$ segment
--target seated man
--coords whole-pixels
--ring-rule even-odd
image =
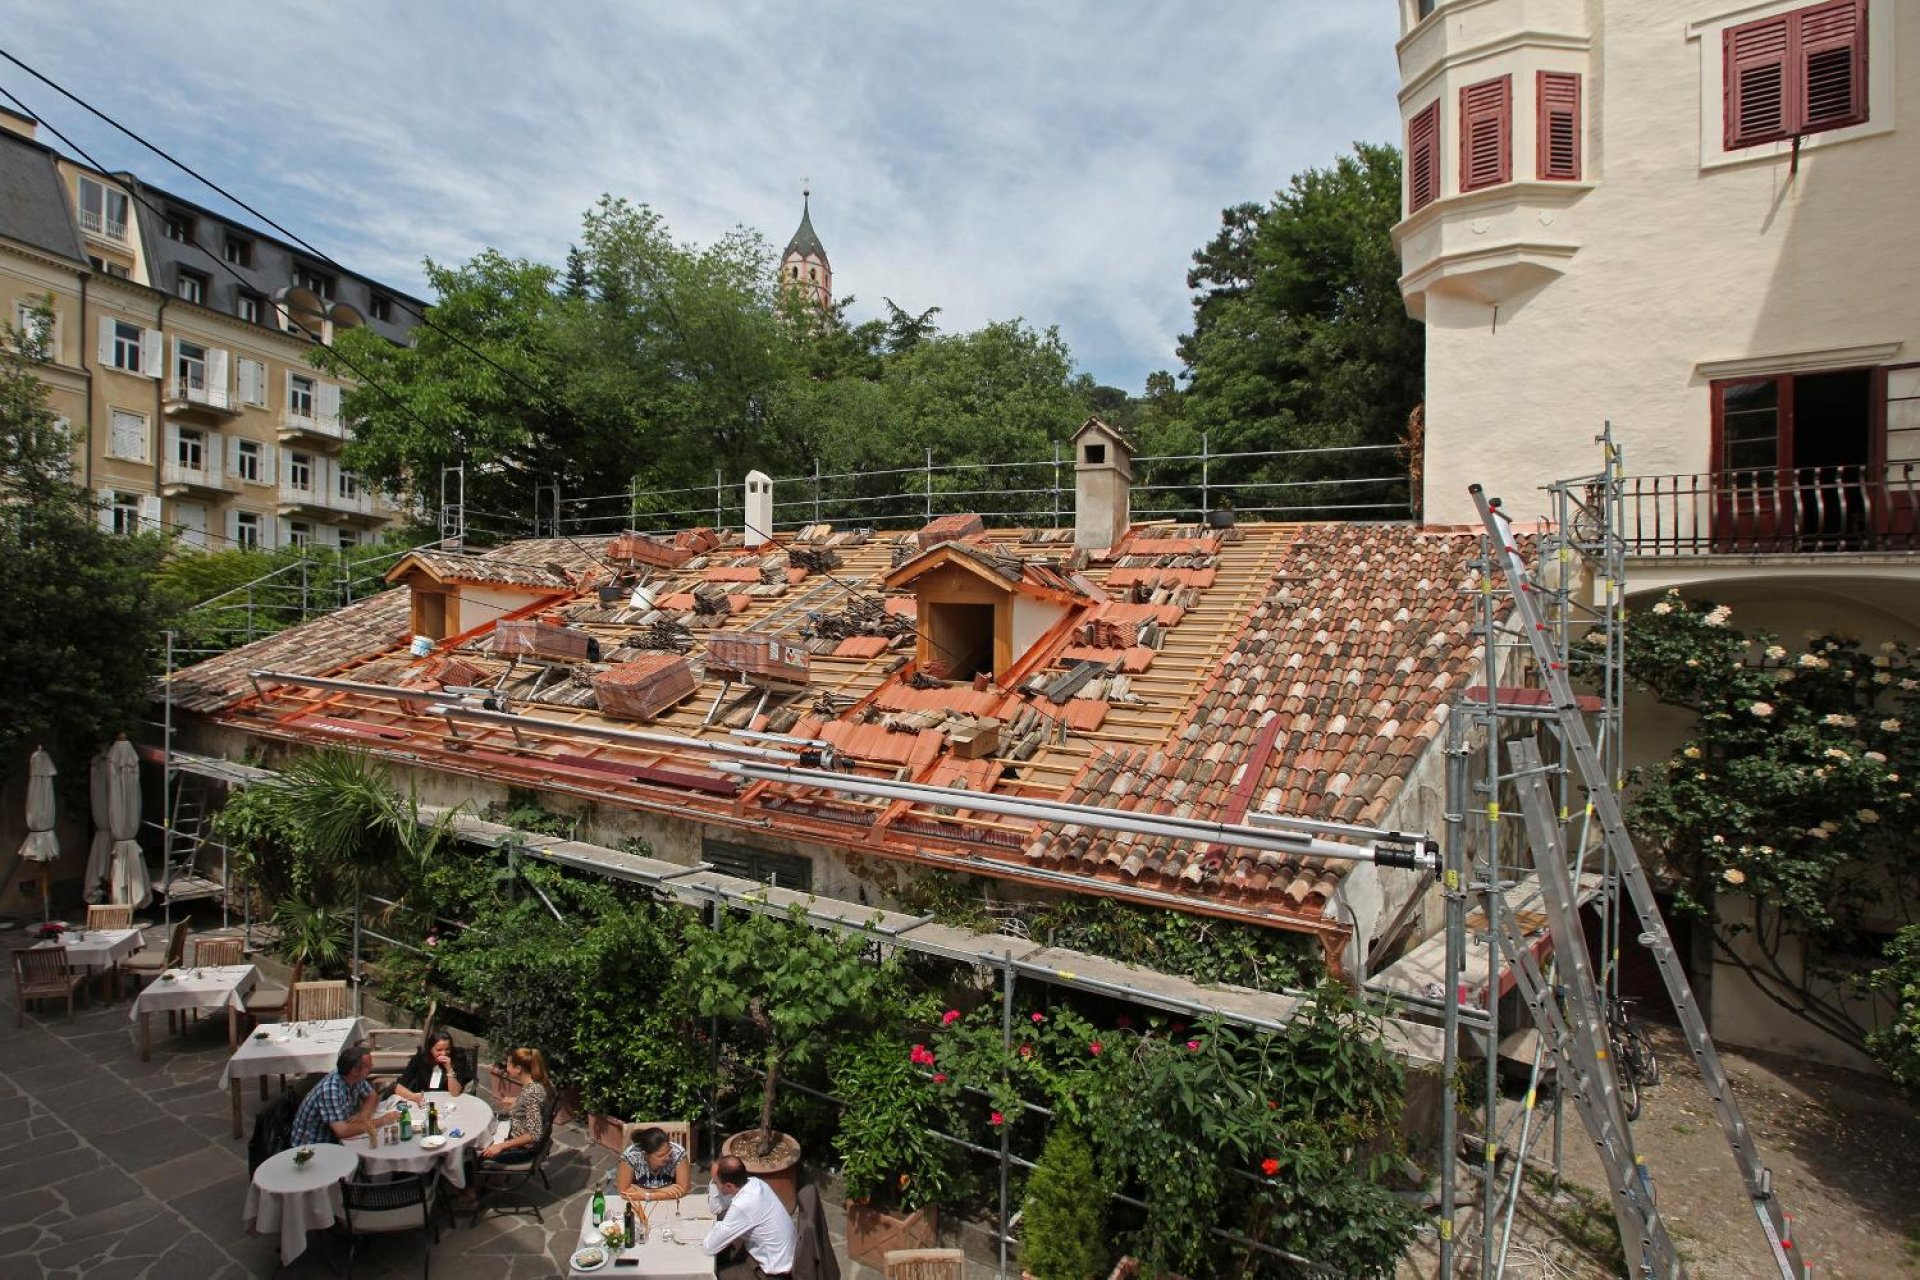
[[[296,1148],[324,1142],[339,1142],[358,1135],[370,1135],[376,1126],[398,1123],[396,1113],[375,1116],[377,1093],[368,1078],[374,1065],[371,1050],[364,1042],[347,1045],[339,1052],[335,1070],[324,1077],[306,1096],[296,1114],[291,1134],[291,1145]]]
[[[796,1225],[772,1188],[764,1181],[748,1174],[739,1157],[722,1156],[713,1166],[707,1201],[719,1220],[703,1241],[703,1250],[710,1256],[719,1255],[716,1270],[717,1280],[768,1280],[789,1275],[793,1269],[797,1239]]]

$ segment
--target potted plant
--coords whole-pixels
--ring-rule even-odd
[[[1108,1259],[1104,1215],[1107,1198],[1088,1143],[1072,1126],[1060,1125],[1051,1133],[1029,1179],[1023,1207],[1022,1257],[1023,1273],[1035,1280],[1078,1280],[1103,1273]]]
[[[804,908],[796,903],[787,915],[724,914],[712,930],[692,932],[675,968],[681,988],[694,992],[699,1014],[733,1020],[745,1028],[760,1081],[759,1126],[726,1138],[721,1151],[740,1157],[750,1171],[768,1181],[791,1209],[801,1151],[797,1140],[773,1127],[781,1072],[810,1063],[826,1048],[830,1034],[868,1021],[894,984],[893,964],[868,961],[869,935],[818,931],[810,925]]]
[[[849,1258],[880,1269],[889,1250],[930,1247],[937,1242],[938,1202],[952,1187],[951,1147],[933,1135],[940,1122],[939,1096],[931,1080],[930,1052],[922,1044],[905,1051],[891,1029],[882,1029],[837,1045],[828,1056],[829,1075],[834,1094],[846,1101],[834,1140],[846,1198],[846,1227]]]

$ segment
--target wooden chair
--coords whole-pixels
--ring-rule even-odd
[[[292,987],[300,983],[304,972],[304,961],[295,961],[286,985],[260,983],[247,995],[245,1002],[245,1011],[248,1017],[255,1022],[276,1018],[283,1021],[288,1019]]]
[[[244,940],[236,936],[198,936],[193,939],[193,967],[231,966],[244,963]]]
[[[650,1128],[658,1128],[666,1134],[670,1141],[679,1144],[687,1153],[687,1159],[693,1160],[695,1156],[692,1138],[692,1125],[690,1121],[677,1120],[650,1122],[635,1122],[628,1125],[625,1137],[630,1141],[634,1133]]]
[[[350,1016],[346,982],[342,980],[300,982],[292,985],[290,1001],[290,1021],[301,1021],[344,1018]]]
[[[183,966],[185,947],[190,927],[188,921],[182,920],[175,925],[164,952],[149,947],[123,962],[121,969],[123,975],[145,980],[153,979],[166,970]],[[168,1033],[173,1032],[177,1024],[178,1010],[168,1010]]]
[[[368,1029],[365,1038],[374,1058],[372,1077],[378,1087],[393,1083],[412,1058],[424,1045],[432,1029],[437,1010],[437,1000],[430,1004],[421,1028],[384,1027]]]
[[[964,1280],[965,1255],[961,1249],[910,1249],[888,1251],[883,1255],[885,1280]]]
[[[69,1022],[73,1020],[75,992],[83,989],[86,976],[84,972],[77,973],[69,967],[67,949],[62,946],[30,948],[14,951],[14,962],[17,992],[16,1027],[23,1026],[26,1006],[30,1000],[66,998]]]
[[[100,905],[87,906],[86,927],[89,931],[98,930],[120,930],[130,928],[132,924],[133,908],[130,904]]]

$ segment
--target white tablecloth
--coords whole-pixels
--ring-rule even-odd
[[[234,1009],[244,1011],[246,997],[259,982],[260,974],[253,964],[217,966],[200,969],[170,969],[148,984],[135,1000],[129,1015],[131,1021],[141,1014],[184,1009]]]
[[[441,1133],[448,1138],[444,1145],[432,1150],[422,1149],[426,1114],[424,1106],[413,1108],[413,1136],[405,1142],[399,1141],[397,1127],[384,1127],[380,1147],[372,1148],[365,1136],[346,1140],[344,1147],[358,1156],[363,1170],[369,1176],[397,1173],[442,1173],[455,1188],[466,1187],[465,1151],[477,1143],[483,1144],[490,1135],[493,1117],[491,1107],[470,1091],[455,1099],[442,1091],[425,1095],[438,1107]],[[450,1136],[454,1129],[461,1130],[461,1137]]]
[[[611,1261],[596,1270],[584,1271],[572,1267],[569,1254],[569,1277],[647,1277],[651,1280],[710,1280],[714,1274],[714,1260],[701,1249],[701,1242],[714,1224],[703,1194],[693,1193],[677,1201],[660,1201],[648,1205],[648,1240],[618,1255],[636,1260],[638,1266],[615,1269]],[[575,1242],[575,1251],[587,1244],[600,1244],[599,1230],[591,1222],[591,1195],[587,1196],[582,1214],[580,1235]],[[625,1202],[609,1192],[606,1207],[610,1216],[623,1212]]]
[[[98,973],[111,969],[142,949],[144,939],[140,930],[129,928],[118,930],[89,930],[76,939],[76,931],[70,931],[57,940],[40,943],[36,947],[66,946],[70,968]]]
[[[271,1024],[265,1039],[257,1035],[246,1039],[228,1061],[220,1081],[221,1088],[255,1077],[307,1074],[334,1070],[340,1049],[363,1036],[363,1020],[359,1018],[340,1019]]]
[[[312,1147],[313,1157],[304,1167],[295,1166],[293,1150],[283,1151],[268,1159],[256,1170],[246,1198],[243,1219],[248,1230],[261,1234],[279,1233],[282,1265],[291,1264],[306,1248],[308,1231],[329,1226],[344,1213],[341,1183],[355,1170],[356,1157],[338,1144],[324,1143]]]

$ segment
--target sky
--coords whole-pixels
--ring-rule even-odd
[[[485,248],[559,265],[586,209],[604,192],[654,206],[681,240],[707,242],[743,223],[782,248],[798,224],[803,183],[811,183],[813,222],[833,265],[836,296],[855,295],[854,319],[938,306],[945,332],[1016,317],[1060,329],[1083,371],[1136,394],[1150,371],[1179,368],[1173,348],[1192,315],[1184,271],[1230,204],[1269,200],[1297,171],[1330,164],[1356,141],[1397,140],[1396,5],[1388,0],[969,0],[959,3],[841,0],[550,0],[543,4],[434,0],[201,0],[191,6],[99,0],[7,0],[0,47],[211,178],[350,268],[424,297],[423,258],[460,263]],[[0,62],[0,87],[103,164],[219,210],[219,198],[9,63]]]

